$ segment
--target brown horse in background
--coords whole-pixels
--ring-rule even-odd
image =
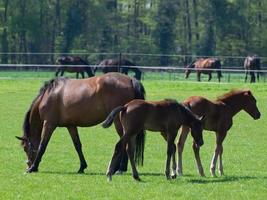
[[[167,179],[171,179],[170,172],[170,162],[171,156],[174,156],[176,150],[174,142],[178,131],[181,125],[185,125],[191,128],[193,137],[196,145],[199,146],[203,145],[202,128],[201,120],[196,117],[189,109],[174,100],[153,101],[133,100],[124,106],[121,106],[114,109],[103,123],[102,126],[105,128],[109,127],[118,113],[120,113],[120,119],[123,129],[124,134],[116,145],[112,159],[108,168],[107,175],[110,181],[114,173],[114,169],[118,164],[121,159],[122,154],[121,147],[124,151],[127,145],[127,152],[132,167],[133,179],[140,180],[135,164],[136,159],[134,159],[134,143],[136,135],[141,132],[145,133],[145,130],[161,132],[167,142],[167,155],[166,168],[165,172]],[[143,162],[144,142],[142,148],[138,147],[140,156],[142,158],[141,162]],[[174,162],[174,171],[177,170]]]
[[[223,164],[222,162],[223,146],[222,144],[226,136],[228,131],[231,127],[233,122],[233,118],[239,111],[243,110],[249,114],[255,120],[259,119],[261,115],[258,109],[256,104],[256,100],[250,90],[233,90],[229,92],[218,98],[215,101],[211,101],[203,97],[199,96],[193,96],[184,101],[184,105],[188,107],[192,112],[199,116],[205,115],[204,124],[204,130],[214,131],[216,134],[216,146],[210,167],[211,176],[215,176],[215,170],[218,157],[219,157],[219,161],[218,168],[220,175],[223,175]],[[190,129],[188,126],[182,126],[182,129],[177,146],[178,148],[178,166],[177,170],[179,175],[183,175],[182,168],[182,154],[186,138]],[[193,144],[193,148],[198,169],[200,175],[205,176],[203,168],[201,162],[199,152],[200,148]]]
[[[135,73],[134,77],[138,80],[141,80],[142,71],[136,67],[132,67],[137,65],[134,64],[134,63],[126,59],[106,59],[102,61],[101,61],[95,70],[96,72],[97,68],[102,68],[102,72],[104,73],[113,72],[120,72],[127,75],[129,71],[133,71]]]
[[[29,110],[26,114],[23,127],[24,133],[22,137],[16,137],[22,141],[22,145],[28,157],[28,167],[27,172],[34,172],[38,171],[38,167],[46,148],[52,134],[57,127],[67,127],[80,160],[80,166],[79,173],[83,173],[87,165],[82,150],[82,146],[79,137],[77,127],[88,127],[96,125],[105,120],[108,115],[113,109],[134,99],[145,99],[145,91],[143,85],[138,81],[125,75],[118,73],[109,73],[101,76],[84,79],[74,79],[60,78],[54,79],[48,82],[41,88],[39,93],[32,103]],[[120,122],[116,117],[115,122],[115,127],[120,137],[124,134]],[[124,171],[127,170],[127,163],[121,163],[120,170]],[[101,136],[96,140],[104,141]],[[142,138],[142,133],[138,135]]]
[[[84,60],[77,56],[63,56],[58,58],[57,57],[56,63],[57,65],[61,65],[57,70],[55,74],[55,76],[58,76],[60,72],[60,76],[63,76],[65,71],[68,72],[72,73],[76,73],[76,77],[78,80],[79,76],[79,72],[81,75],[83,79],[85,77],[83,72],[86,72],[89,78],[94,76],[94,71],[93,73],[92,67],[89,67],[89,63],[85,60]],[[80,66],[74,66],[76,65],[82,65]]]
[[[209,76],[208,81],[210,81],[212,77],[212,73],[213,71],[217,71],[218,80],[220,83],[221,76],[222,78],[221,69],[221,63],[219,59],[215,58],[209,58],[203,59],[205,58],[201,58],[195,61],[194,61],[185,68],[187,68],[185,71],[185,76],[186,80],[188,78],[190,73],[194,70],[191,70],[194,68],[197,74],[197,81],[201,81],[201,73],[210,75]]]
[[[251,56],[247,56],[244,62],[245,74],[245,82],[247,81],[247,77],[249,73],[251,77],[251,81],[249,82],[254,83],[256,81],[255,74],[256,73],[252,70],[258,70],[257,73],[257,80],[259,83],[259,78],[261,67],[260,58],[255,55]]]

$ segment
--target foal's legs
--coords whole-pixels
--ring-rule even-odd
[[[216,132],[216,146],[214,154],[211,162],[210,169],[211,174],[213,177],[217,175],[215,175],[215,170],[218,157],[219,155],[219,164],[218,166],[220,175],[223,175],[223,169],[222,158],[223,148],[222,143],[225,137],[227,132]]]
[[[176,174],[176,169],[177,167],[175,155],[176,157],[175,152],[176,154],[176,146],[174,143],[173,149],[174,147],[174,151],[172,157],[172,178],[175,179],[177,175]],[[167,137],[166,133],[162,132],[161,133],[161,134],[165,140],[166,141],[167,141]]]
[[[134,159],[134,153],[135,141],[135,137],[131,137],[130,141],[128,143],[127,149],[128,157],[129,157],[132,169],[132,174],[134,179],[138,181],[141,181],[140,177],[139,179],[138,171],[137,171]]]
[[[171,179],[170,172],[170,166],[171,156],[172,156],[174,152],[174,148],[173,148],[175,144],[174,145],[174,141],[177,135],[177,131],[179,130],[174,130],[176,131],[167,132],[167,155],[166,164],[165,173],[166,177],[168,180]]]
[[[39,148],[38,148],[36,157],[33,163],[29,169],[26,171],[29,173],[33,172],[37,172],[38,170],[39,162],[40,164],[43,155],[46,149],[48,143],[54,130],[55,130],[56,126],[50,124],[45,120],[43,124],[42,134],[40,143]]]
[[[201,79],[201,74],[198,70],[197,73],[197,81],[199,81],[200,83]]]
[[[127,171],[128,159],[127,153],[125,149],[121,150],[123,151],[122,154],[122,158],[120,162],[117,166],[115,166],[114,170],[115,172],[118,171],[118,173],[126,172]],[[123,135],[123,129],[120,121],[118,117],[116,117],[114,121],[115,127],[117,132],[120,137],[120,139]]]
[[[124,135],[124,136],[120,138],[119,142],[115,145],[115,149],[111,160],[109,165],[108,168],[106,175],[108,176],[108,180],[110,181],[112,180],[112,176],[115,172],[115,170],[114,170],[118,164],[120,164],[121,159],[122,155],[122,150],[124,150],[126,149],[126,145],[128,141],[128,135]]]
[[[203,168],[200,157],[199,153],[200,147],[197,147],[195,142],[194,141],[192,147],[194,152],[197,166],[200,176],[203,176],[201,177],[205,176]]]
[[[177,172],[179,176],[182,176],[183,175],[182,164],[182,155],[184,147],[184,144],[187,138],[190,128],[186,126],[182,126],[182,130],[180,135],[179,140],[177,144],[178,154],[178,163]]]
[[[82,145],[80,141],[80,139],[78,133],[77,127],[67,127],[68,130],[72,139],[74,145],[79,157],[80,161],[80,170],[79,168],[78,173],[84,173],[84,169],[88,168],[87,167],[87,164],[82,151]]]

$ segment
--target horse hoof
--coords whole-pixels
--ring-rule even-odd
[[[77,173],[80,174],[84,174],[84,169],[79,169]]]
[[[112,180],[112,176],[111,175],[107,177],[107,182],[111,182]]]
[[[142,180],[138,177],[134,177],[135,180],[139,182]]]
[[[177,175],[175,174],[171,176],[172,179],[176,179],[177,177]]]
[[[28,168],[26,172],[28,173],[37,172],[38,172],[38,169],[34,167],[29,167],[31,168]]]
[[[118,170],[118,172],[117,170],[115,174],[117,175],[121,175],[125,172],[124,171]]]

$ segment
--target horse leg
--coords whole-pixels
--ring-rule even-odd
[[[251,72],[251,83],[255,83],[255,73],[253,72]]]
[[[197,166],[200,176],[204,177],[205,176],[203,168],[200,157],[199,153],[200,147],[197,146],[195,142],[194,141],[192,146],[195,156],[195,158]]]
[[[126,149],[127,139],[128,136],[125,136],[125,135],[121,138],[120,139],[115,146],[115,149],[113,154],[112,159],[110,162],[106,175],[108,176],[108,181],[110,181],[112,180],[112,176],[115,172],[115,170],[114,170],[116,166],[120,163],[122,155],[122,151]]]
[[[59,76],[63,76],[64,75],[64,71],[65,70],[61,69],[61,75]]]
[[[83,79],[85,78],[84,73],[82,70],[81,75]]]
[[[223,173],[222,158],[222,154],[223,150],[222,143],[226,135],[226,132],[216,132],[216,146],[213,157],[211,163],[210,168],[210,172],[213,177],[217,176],[216,175],[215,172],[217,160],[219,155],[220,155],[220,159],[219,166],[218,164],[220,174]]]
[[[134,160],[134,151],[135,141],[135,137],[132,137],[129,142],[127,146],[127,150],[128,156],[130,160],[130,162],[132,169],[132,174],[134,179],[138,181],[142,181],[141,180],[139,177],[138,172],[136,168],[136,166]]]
[[[177,166],[175,156],[176,150],[176,146],[174,143],[173,149],[174,147],[174,152],[172,156],[172,174],[171,175],[174,180],[177,176],[176,173],[176,170]],[[166,142],[167,140],[167,134],[165,132],[161,132],[161,134],[165,140]]]
[[[78,173],[84,173],[84,169],[88,168],[87,167],[87,164],[82,151],[82,144],[81,144],[78,132],[77,127],[67,127],[67,128],[72,139],[74,145],[79,157],[80,161],[80,170],[79,168]]]
[[[56,126],[50,124],[46,121],[44,121],[43,126],[42,132],[42,136],[39,147],[38,148],[36,157],[33,163],[29,169],[26,171],[29,173],[33,172],[37,172],[38,170],[39,162],[40,164],[43,155],[45,151],[52,134],[56,127]]]
[[[178,154],[178,163],[177,172],[179,176],[182,176],[183,175],[182,164],[182,155],[184,147],[184,144],[187,138],[190,128],[186,126],[182,126],[182,130],[180,135],[179,140],[177,144]]]
[[[259,83],[259,78],[260,74],[261,73],[257,72],[257,80]],[[259,70],[259,69],[258,68],[258,70]]]
[[[201,79],[201,73],[199,72],[197,72],[197,81],[199,81],[200,83]]]
[[[123,173],[121,172],[126,172],[127,170],[128,160],[128,156],[126,150],[121,150],[123,151],[122,156],[122,158],[119,164],[114,168],[115,172],[118,171],[119,174]],[[116,117],[114,121],[115,127],[117,132],[120,137],[120,139],[123,135],[123,128],[119,119],[119,117]]]
[[[57,69],[56,73],[55,74],[56,78],[57,77],[60,71],[60,69]]]
[[[76,72],[76,79],[80,78],[79,77],[79,72]]]
[[[212,77],[212,74],[211,73],[207,74],[209,75],[208,81],[210,81]]]
[[[245,74],[245,84],[247,81],[248,71],[246,71]]]
[[[176,139],[177,131],[172,131],[174,132],[168,132],[167,135],[167,155],[166,164],[165,173],[167,180],[170,180],[171,179],[170,172],[170,166],[171,156],[172,156],[174,152],[174,148],[173,148],[175,144],[174,143],[175,137]]]

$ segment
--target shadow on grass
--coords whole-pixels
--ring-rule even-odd
[[[214,177],[204,178],[194,179],[186,180],[189,182],[195,184],[201,184],[218,183],[233,182],[240,181],[246,181],[255,179],[259,179],[264,178],[264,179],[267,177],[262,177],[246,176],[224,176],[222,177]]]

